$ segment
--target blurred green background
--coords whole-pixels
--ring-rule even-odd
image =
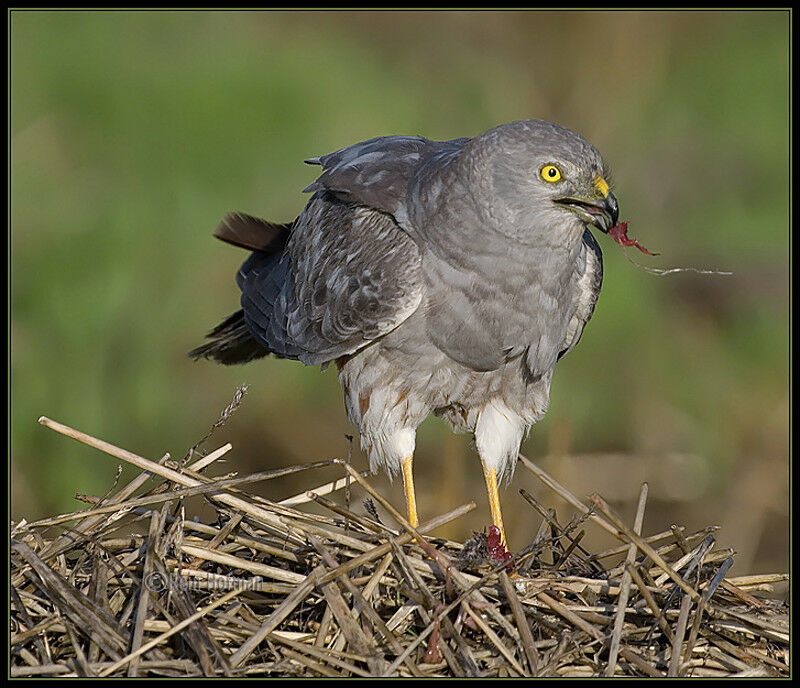
[[[272,358],[244,367],[224,368],[184,357],[210,327],[239,306],[234,274],[246,255],[210,236],[225,211],[240,210],[282,222],[294,218],[307,199],[300,191],[317,173],[301,160],[380,134],[401,133],[444,139],[476,134],[503,122],[532,117],[554,120],[587,136],[613,166],[616,195],[631,235],[662,256],[629,255],[640,263],[664,268],[676,265],[732,270],[733,277],[686,274],[655,277],[629,263],[620,247],[600,235],[606,266],[603,293],[581,343],[556,369],[549,412],[523,445],[524,452],[580,497],[597,490],[630,518],[640,481],[650,481],[649,533],[677,522],[693,529],[720,523],[719,544],[738,549],[737,573],[786,569],[789,539],[789,12],[549,12],[322,13],[318,12],[14,12],[10,14],[11,220],[10,239],[11,515],[29,520],[78,507],[74,493],[104,494],[113,482],[117,461],[38,426],[42,414],[155,460],[167,451],[177,460],[207,431],[242,381],[251,384],[244,406],[206,447],[234,443],[224,470],[249,471],[348,454],[347,422],[335,373]],[[430,418],[418,431],[416,473],[423,520],[474,498],[479,508],[444,532],[460,539],[489,522],[479,462],[468,437],[452,434],[442,421]],[[556,506],[550,494],[522,467],[502,499],[512,547],[529,543],[540,519],[517,493],[522,486]],[[273,499],[314,487],[335,474],[322,472],[253,486],[252,490]],[[401,490],[381,475],[373,483],[402,506]],[[355,448],[352,460],[363,469],[366,460]]]

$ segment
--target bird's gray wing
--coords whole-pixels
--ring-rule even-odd
[[[602,283],[603,273],[602,253],[599,245],[590,231],[586,229],[583,235],[583,242],[586,247],[583,270],[578,282],[578,294],[576,302],[576,310],[569,323],[566,335],[557,359],[559,360],[577,345],[586,324],[592,316]]]
[[[314,195],[292,226],[285,252],[280,255],[253,254],[240,271],[237,279],[242,292],[242,305],[246,324],[259,344],[278,355],[312,364],[324,363],[355,352],[399,326],[418,308],[423,296],[420,250],[408,232],[406,203],[410,183],[423,175],[435,174],[437,166],[456,156],[469,138],[438,142],[415,136],[385,136],[371,139],[306,161],[323,167],[322,175],[304,190]]]
[[[256,252],[243,265],[236,278],[242,291],[241,302],[247,327],[258,342],[271,352],[312,365],[325,363],[355,352],[399,326],[420,305],[423,290],[420,272],[420,255],[416,245],[387,213],[346,201],[323,189],[315,193],[292,227],[286,250],[279,255]]]
[[[309,192],[326,190],[341,199],[388,213],[396,218],[405,216],[405,205],[409,183],[423,167],[459,150],[470,139],[465,138],[439,142],[416,136],[382,136],[349,146],[333,153],[306,160],[305,163],[321,165],[324,171],[317,180],[303,190]]]

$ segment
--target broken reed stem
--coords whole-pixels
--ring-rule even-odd
[[[675,631],[671,648],[671,655],[668,670],[668,676],[673,677],[679,676],[682,651],[681,653],[682,644],[685,633],[692,601],[690,596],[687,594],[682,596],[679,615]]]
[[[635,544],[630,543],[625,562],[625,569],[623,573],[619,596],[617,602],[617,609],[609,654],[609,660],[605,675],[609,677],[613,676],[616,669],[617,659],[630,589],[631,579],[629,568],[634,563],[637,550]],[[633,530],[637,535],[641,534],[648,491],[648,485],[645,481],[641,486],[635,516]]]
[[[506,571],[504,570],[499,573],[500,579],[503,589],[512,611],[521,642],[527,658],[529,666],[529,675],[536,676],[538,671],[540,659],[535,647],[530,625],[525,615],[524,609]]]

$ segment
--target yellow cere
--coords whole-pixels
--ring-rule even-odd
[[[593,179],[596,190],[601,193],[604,198],[608,197],[609,190],[609,186],[607,182],[599,175],[595,175],[594,180]]]
[[[540,173],[543,179],[548,182],[554,183],[559,181],[562,177],[560,169],[554,165],[546,165],[541,169]]]

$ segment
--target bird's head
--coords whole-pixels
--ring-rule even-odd
[[[618,221],[618,203],[610,187],[608,169],[598,151],[582,136],[562,126],[543,120],[524,120],[500,126],[475,139],[475,159],[480,161],[480,166],[492,172],[483,179],[490,184],[495,203],[492,211],[498,227],[505,225],[505,232],[523,240],[526,235],[535,235],[537,242],[545,234],[559,242],[561,235],[579,238],[587,224],[607,233]]]
[[[583,222],[596,227],[606,233],[617,223],[619,214],[617,200],[611,190],[607,180],[608,174],[590,170],[590,180],[585,179],[585,175],[576,174],[576,177],[584,176],[578,183],[571,184],[563,189],[554,189],[556,195],[551,199],[553,203],[574,213]],[[556,163],[547,163],[539,171],[540,175],[545,182],[550,185],[558,184],[564,174],[560,166]],[[561,193],[566,190],[566,194]]]

